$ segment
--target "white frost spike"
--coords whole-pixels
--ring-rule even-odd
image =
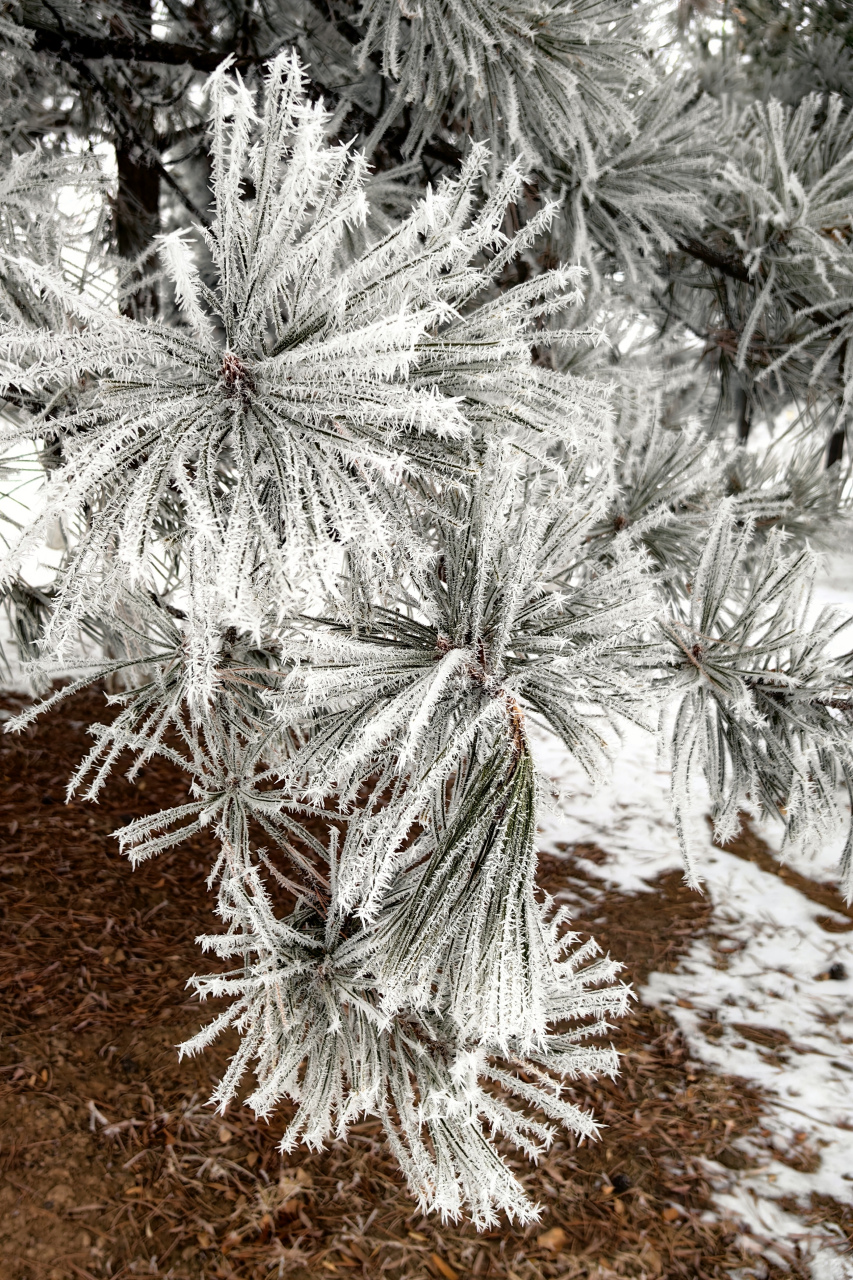
[[[212,345],[213,329],[211,318],[202,306],[200,295],[201,281],[183,232],[176,231],[168,235],[159,237],[158,241],[169,277],[174,287],[176,300],[190,323],[195,335],[208,350]]]

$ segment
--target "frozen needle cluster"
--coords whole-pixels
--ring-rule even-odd
[[[605,1034],[629,998],[615,965],[568,930],[565,912],[536,887],[536,827],[549,784],[537,771],[531,727],[554,734],[594,781],[607,770],[624,717],[663,731],[673,751],[673,803],[680,822],[697,778],[709,785],[720,840],[734,834],[742,808],[783,816],[792,843],[822,839],[843,821],[837,786],[852,786],[850,660],[827,656],[841,620],[809,610],[810,534],[838,523],[840,485],[787,462],[735,465],[696,425],[678,432],[661,423],[663,377],[590,379],[583,364],[601,348],[601,315],[571,324],[582,305],[580,268],[520,271],[556,216],[550,202],[508,231],[523,196],[523,171],[477,146],[397,217],[374,217],[363,155],[330,139],[330,114],[308,96],[302,66],[285,51],[250,88],[226,61],[208,82],[211,217],[159,236],[161,313],[144,315],[150,256],[136,263],[137,303],[119,306],[89,279],[21,209],[20,189],[42,181],[34,160],[0,187],[0,384],[8,449],[37,440],[47,473],[41,507],[2,565],[19,638],[35,680],[74,676],[46,705],[96,678],[108,679],[113,709],[71,785],[93,799],[120,758],[132,754],[131,777],[159,754],[188,776],[187,802],[132,822],[117,835],[133,863],[205,831],[215,846],[211,876],[224,929],[200,940],[222,963],[194,986],[228,1004],[183,1050],[196,1053],[228,1026],[241,1044],[214,1097],[223,1105],[254,1071],[250,1104],[264,1115],[289,1098],[293,1117],[283,1143],[319,1145],[365,1115],[377,1116],[421,1206],[489,1225],[501,1210],[524,1223],[537,1215],[507,1163],[506,1143],[536,1159],[559,1126],[593,1137],[596,1121],[572,1101],[571,1081],[618,1068]],[[521,76],[539,30],[557,144],[593,155],[602,119],[623,138],[623,170],[609,166],[612,192],[644,163],[633,120],[615,90],[621,47],[602,43],[599,4],[518,10],[458,6],[471,40],[461,83],[472,113]],[[427,56],[449,21],[435,0],[424,0],[402,37],[381,4],[366,7],[365,57],[385,30],[386,67],[410,98],[430,67],[424,113],[444,111],[442,65]],[[676,244],[661,222],[694,169],[670,165],[668,193],[622,222],[602,214],[589,183],[576,196],[576,232],[593,266],[592,226],[616,253],[633,226],[650,246]],[[803,229],[760,259],[790,291],[809,261],[814,232]],[[31,591],[20,574],[28,554],[59,530],[63,553],[50,587]],[[536,131],[530,84],[510,109],[520,139]],[[754,130],[784,128],[780,115],[756,112]],[[663,128],[665,108],[644,100],[641,108]],[[742,179],[741,200],[756,198],[758,178]],[[474,53],[486,29],[496,57]]]

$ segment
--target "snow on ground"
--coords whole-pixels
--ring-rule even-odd
[[[809,1258],[814,1280],[853,1280],[853,1261],[838,1254],[844,1238],[826,1225],[814,1227],[779,1204],[781,1197],[794,1197],[804,1211],[813,1192],[846,1203],[853,1201],[853,932],[827,932],[827,922],[841,930],[851,921],[817,904],[775,875],[713,845],[700,801],[692,822],[693,839],[703,852],[699,868],[714,909],[708,931],[696,939],[675,973],[652,973],[638,995],[645,1003],[664,1007],[676,1020],[695,1060],[712,1069],[755,1082],[767,1099],[767,1122],[779,1152],[801,1152],[800,1171],[740,1142],[750,1168],[734,1171],[708,1160],[708,1172],[720,1214],[737,1221],[767,1259],[781,1265],[799,1249]],[[542,825],[542,846],[594,842],[610,855],[604,865],[585,864],[585,870],[625,892],[642,894],[659,874],[682,866],[667,796],[669,777],[664,762],[656,760],[654,738],[629,725],[611,782],[596,791],[550,740],[537,743],[540,768],[568,795],[561,813],[550,814]],[[848,560],[820,583],[819,603],[841,603],[853,615],[853,567]],[[798,857],[795,868],[818,883],[832,882],[841,844],[819,851],[813,862]],[[777,853],[782,829],[763,823],[755,830]]]
[[[781,1216],[773,1200],[792,1194],[805,1203],[813,1191],[846,1202],[853,1199],[853,943],[852,935],[826,933],[814,916],[827,913],[773,875],[730,854],[715,851],[707,860],[707,890],[714,904],[712,934],[697,939],[675,974],[653,973],[639,995],[647,1003],[661,1005],[676,1019],[696,1059],[729,1074],[756,1082],[768,1100],[776,1144],[781,1151],[813,1151],[816,1169],[799,1173],[788,1164],[772,1159],[748,1174],[720,1170],[717,1180],[719,1206],[748,1224],[756,1236],[772,1243],[782,1238],[801,1239],[805,1224],[790,1215]],[[844,978],[826,978],[828,972],[845,973]]]

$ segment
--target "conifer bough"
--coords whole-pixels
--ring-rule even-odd
[[[32,444],[46,478],[32,519],[7,519],[3,578],[12,630],[32,680],[49,695],[8,727],[15,729],[92,680],[106,680],[113,709],[69,789],[94,800],[119,762],[134,778],[156,754],[182,769],[190,784],[185,804],[131,822],[116,835],[133,865],[204,831],[216,847],[210,878],[223,930],[200,940],[220,967],[192,980],[200,996],[226,997],[226,1009],[182,1048],[193,1054],[230,1026],[241,1044],[213,1097],[222,1106],[255,1074],[248,1104],[265,1115],[287,1098],[293,1115],[282,1145],[320,1145],[365,1115],[377,1116],[421,1207],[488,1226],[502,1210],[523,1223],[537,1216],[505,1159],[507,1143],[535,1160],[560,1126],[592,1138],[597,1122],[570,1100],[573,1079],[618,1069],[606,1035],[630,999],[615,962],[569,931],[567,913],[536,887],[536,827],[551,786],[536,765],[542,735],[554,736],[593,783],[604,776],[626,718],[659,735],[671,758],[673,810],[691,884],[701,877],[688,812],[709,794],[717,839],[731,839],[745,810],[782,819],[786,846],[808,849],[848,828],[841,873],[850,892],[853,676],[841,615],[811,607],[815,541],[838,542],[848,519],[849,484],[841,464],[825,469],[812,418],[807,449],[747,451],[711,429],[728,393],[719,361],[714,396],[683,337],[715,306],[742,326],[731,359],[753,406],[793,402],[805,386],[822,415],[847,413],[848,238],[834,234],[824,252],[822,218],[845,225],[851,135],[840,105],[752,108],[728,167],[711,187],[713,102],[698,103],[642,62],[627,8],[604,5],[446,9],[429,0],[388,26],[382,4],[365,6],[347,102],[332,116],[312,91],[313,63],[284,50],[250,84],[227,59],[206,83],[208,197],[187,157],[173,163],[169,224],[140,258],[123,265],[102,248],[104,183],[94,166],[37,148],[17,157],[0,188],[0,374],[7,472],[17,475]],[[424,189],[381,157],[413,100],[406,153],[421,157],[463,111],[495,134],[493,147],[458,145],[459,165]],[[32,29],[7,22],[6,96],[17,105],[32,69]],[[389,80],[383,109],[359,108],[375,171],[339,131],[374,76]],[[51,582],[30,586],[26,558],[47,543],[59,553]],[[730,294],[708,289],[698,273],[735,260],[727,234],[740,255]],[[777,355],[758,372],[749,361],[772,327]],[[553,266],[554,250],[569,243],[589,270]],[[94,41],[98,21],[51,9]],[[628,290],[646,291],[645,319],[630,309]],[[125,39],[151,39],[141,18]]]

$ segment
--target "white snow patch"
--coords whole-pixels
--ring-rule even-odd
[[[672,816],[669,795],[670,772],[655,756],[655,737],[630,722],[625,724],[612,777],[595,789],[553,736],[531,732],[537,767],[560,788],[560,810],[545,815],[540,824],[542,848],[560,844],[595,843],[612,856],[607,864],[589,868],[611,885],[629,893],[648,891],[648,882],[667,871],[683,866]],[[693,820],[694,831],[702,838],[708,838],[703,817],[697,813]]]
[[[643,1002],[665,1008],[678,1024],[695,1058],[708,1066],[759,1085],[767,1103],[766,1124],[780,1152],[811,1149],[819,1162],[813,1173],[798,1172],[778,1159],[736,1175],[719,1167],[727,1188],[717,1196],[721,1209],[740,1207],[736,1217],[757,1229],[762,1220],[775,1239],[796,1242],[817,1256],[828,1233],[781,1212],[771,1201],[784,1195],[795,1196],[805,1207],[812,1192],[848,1202],[853,1193],[853,934],[827,934],[814,918],[827,913],[796,890],[756,866],[718,850],[708,859],[706,889],[713,901],[712,935],[697,939],[675,974],[653,973],[639,994]],[[842,965],[847,977],[835,980],[823,977],[835,965]],[[713,1039],[703,1032],[709,1021],[723,1032]],[[747,1157],[758,1154],[740,1144]],[[853,1263],[845,1274],[853,1277]]]

